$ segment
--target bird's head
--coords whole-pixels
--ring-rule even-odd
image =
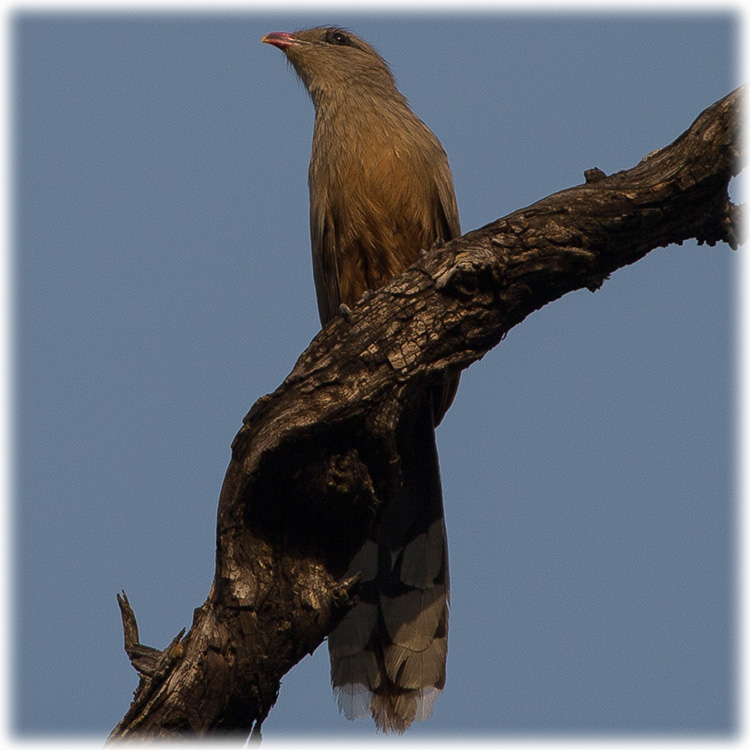
[[[282,50],[304,83],[316,105],[329,98],[347,96],[355,87],[373,96],[383,95],[392,97],[396,91],[395,82],[387,64],[374,48],[347,30],[334,27],[317,27],[292,33],[284,32],[272,32],[262,37],[262,42],[275,46]]]

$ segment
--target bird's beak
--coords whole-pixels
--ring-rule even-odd
[[[272,32],[262,37],[261,41],[277,47],[283,50],[291,46],[301,44],[300,40],[292,34],[285,32]]]

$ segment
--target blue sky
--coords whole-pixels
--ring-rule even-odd
[[[263,33],[329,23],[347,26],[370,41],[387,59],[413,108],[441,139],[451,163],[465,232],[583,180],[584,169],[625,170],[684,131],[701,111],[738,85],[738,16],[729,14],[356,14],[322,12],[122,15],[18,13],[12,19],[14,407],[13,732],[21,737],[86,735],[101,742],[125,712],[137,679],[124,654],[115,593],[124,587],[137,614],[143,643],[164,648],[206,598],[213,573],[216,506],[231,441],[254,400],[278,386],[318,329],[308,238],[306,174],[313,120],[313,106],[280,52],[259,42]],[[410,730],[412,739],[464,735],[731,735],[737,726],[735,434],[737,253],[687,244],[660,250],[614,275],[598,292],[577,291],[531,316],[463,376],[457,400],[438,431],[451,565],[451,616],[447,686],[429,721]],[[264,730],[267,736],[372,737],[373,723],[339,717],[329,686],[325,646],[288,673]]]

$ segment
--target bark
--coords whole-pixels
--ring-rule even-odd
[[[533,311],[571,291],[585,287],[596,291],[615,269],[636,262],[653,249],[694,238],[700,243],[738,245],[739,214],[726,193],[730,179],[740,171],[740,93],[739,89],[705,110],[687,131],[670,145],[650,154],[631,169],[607,176],[596,168],[585,172],[586,184],[567,189],[427,253],[412,268],[334,319],[312,342],[280,387],[254,404],[235,439],[219,502],[215,577],[208,599],[194,614],[192,627],[162,651],[139,645],[135,618],[125,596],[117,597],[122,611],[126,650],[141,678],[132,705],[109,739],[247,732],[259,727],[276,700],[281,677],[304,656],[315,649],[356,600],[356,579],[340,579],[381,504],[388,503],[400,474],[395,444],[413,395],[428,384],[444,382],[481,357]]]

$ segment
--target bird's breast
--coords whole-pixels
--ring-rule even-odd
[[[327,275],[335,274],[335,280],[328,277],[324,283],[338,285],[340,301],[352,306],[367,289],[375,290],[416,262],[421,250],[430,248],[439,237],[441,231],[435,218],[438,214],[437,170],[448,170],[445,155],[437,139],[410,110],[380,110],[376,108],[339,108],[332,113],[317,113],[310,167],[311,217],[319,223],[317,235],[325,238],[335,262],[327,264]]]

